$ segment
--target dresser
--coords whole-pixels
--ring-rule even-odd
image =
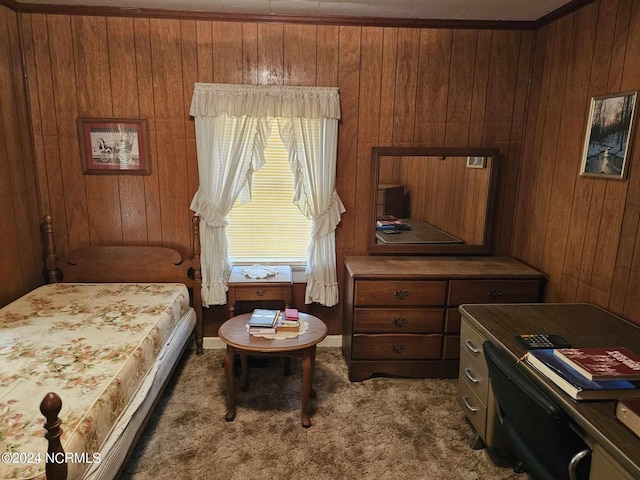
[[[405,205],[404,192],[404,185],[383,184],[379,184],[378,187],[376,199],[376,214],[378,218],[385,215],[391,215],[397,218],[403,218],[404,216]]]
[[[458,375],[460,354],[460,320],[459,305],[469,303],[500,303],[539,302],[542,297],[544,277],[541,273],[511,258],[505,257],[456,257],[452,256],[428,257],[400,256],[352,256],[345,259],[344,304],[342,348],[351,381],[361,381],[375,374],[382,374],[422,378],[454,378]]]

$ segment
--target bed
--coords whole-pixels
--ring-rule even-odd
[[[177,250],[163,247],[129,246],[104,246],[83,248],[70,253],[65,260],[56,258],[52,218],[46,215],[44,223],[48,284],[35,289],[0,310],[0,446],[4,452],[0,466],[0,478],[94,479],[110,479],[116,477],[134,446],[181,356],[195,335],[197,354],[202,353],[203,324],[200,291],[200,270],[198,216],[193,219],[193,258],[185,261]],[[45,441],[42,437],[42,419],[38,417],[38,407],[45,418]]]

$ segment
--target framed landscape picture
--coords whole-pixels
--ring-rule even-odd
[[[637,91],[626,92],[596,97],[592,97],[583,151],[580,175],[618,179],[624,179],[626,175],[631,148],[632,135],[635,122]]]
[[[78,124],[83,174],[133,174],[150,175],[150,166],[147,128],[146,119],[88,118],[78,118]]]

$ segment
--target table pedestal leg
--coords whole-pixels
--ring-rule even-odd
[[[224,363],[227,383],[228,395],[228,408],[225,417],[226,422],[234,420],[236,412],[235,384],[234,373],[234,350],[232,346],[227,345]]]
[[[313,367],[315,354],[315,346],[314,346],[302,351],[302,370],[303,374],[302,389],[301,420],[302,426],[306,428],[310,427],[312,424],[308,412],[308,407],[309,399],[313,391],[313,396],[315,398],[315,392],[312,388]]]

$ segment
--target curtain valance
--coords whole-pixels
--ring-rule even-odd
[[[340,110],[338,89],[334,87],[269,86],[199,83],[195,83],[190,111],[190,115],[195,117],[204,116],[215,117],[223,115],[237,117],[246,116],[263,117],[308,118],[325,118],[340,119]]]

